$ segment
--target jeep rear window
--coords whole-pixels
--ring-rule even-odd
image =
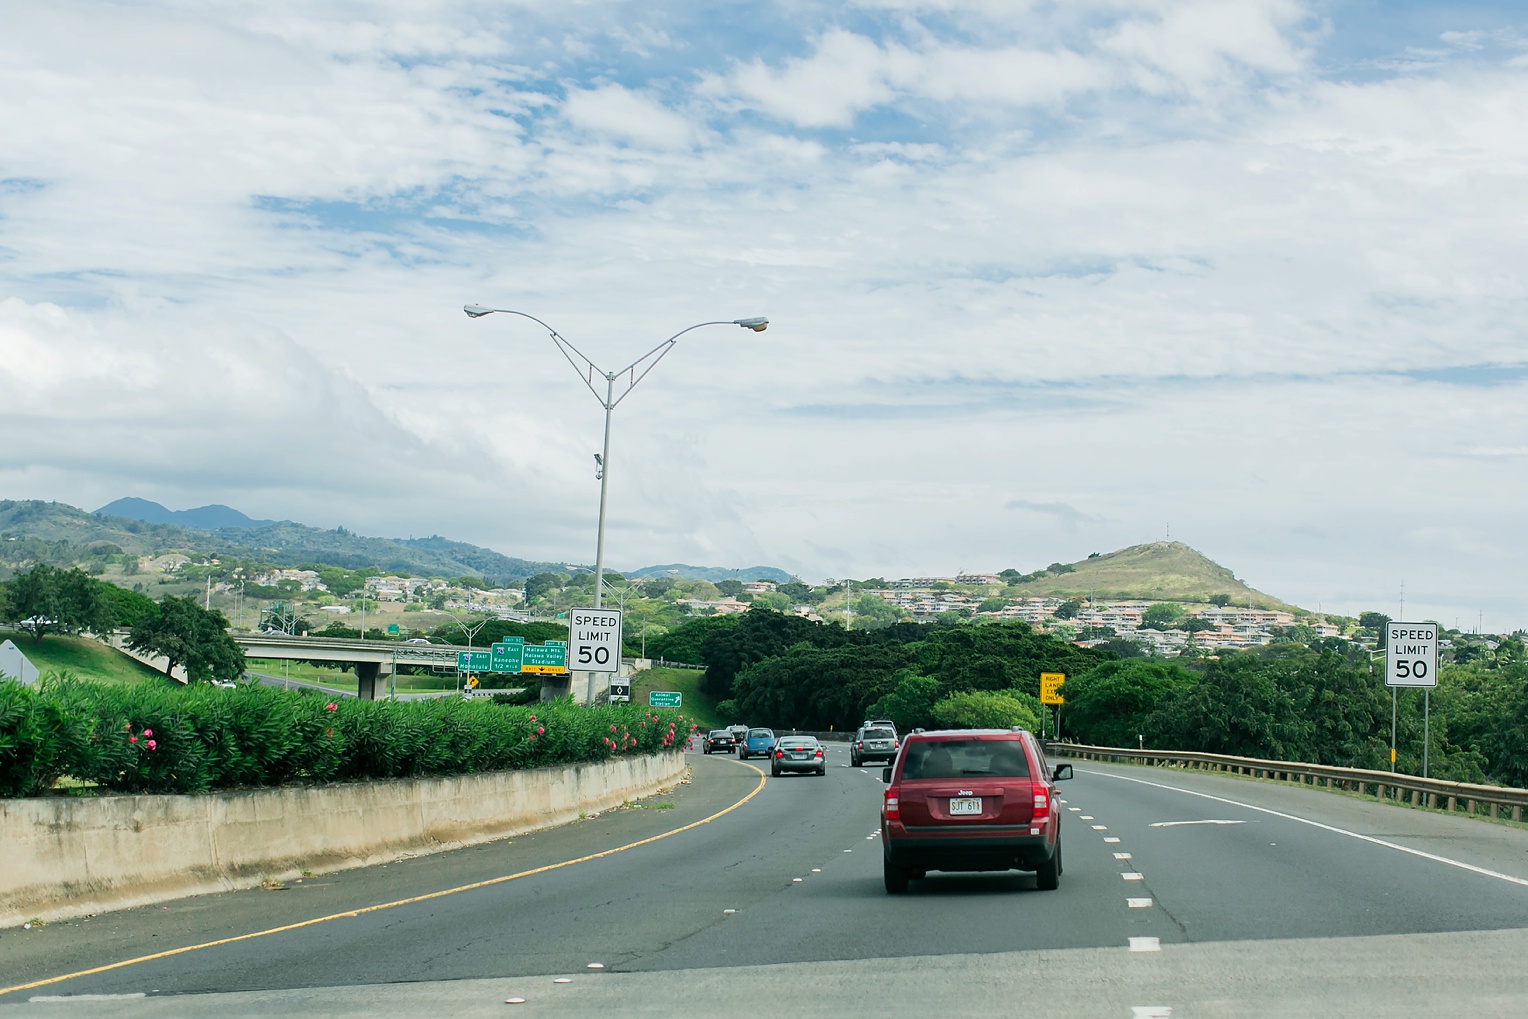
[[[1031,774],[1022,746],[1015,740],[981,740],[974,739],[918,742],[908,747],[901,777],[905,779],[933,779],[1027,777]]]
[[[893,739],[894,735],[893,731],[888,729],[867,729],[864,734],[864,738],[869,739]]]

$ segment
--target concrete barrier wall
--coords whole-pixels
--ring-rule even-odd
[[[678,781],[686,766],[681,752],[526,771],[203,794],[43,798],[0,800],[0,927],[14,926],[36,917],[53,921],[187,896],[252,887],[269,878],[282,879],[371,865],[493,840],[576,819],[581,813],[604,810],[653,793]]]

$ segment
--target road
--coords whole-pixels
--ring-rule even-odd
[[[1270,783],[1087,763],[1063,787],[1065,871],[1059,892],[1039,892],[1029,875],[933,875],[899,898],[883,894],[878,840],[879,768],[850,769],[845,749],[832,746],[828,776],[770,778],[729,758],[693,756],[694,780],[646,803],[514,840],[291,884],[284,889],[209,896],[27,931],[0,931],[0,986],[11,988],[159,953],[175,953],[0,995],[0,1016],[390,1015],[503,1013],[511,995],[536,1015],[668,1015],[716,997],[727,1011],[755,1007],[798,1017],[871,1009],[876,1015],[1207,1016],[1522,1016],[1528,1007],[1519,972],[1528,944],[1528,830]]]

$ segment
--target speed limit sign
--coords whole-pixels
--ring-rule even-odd
[[[622,615],[619,610],[584,608],[576,608],[569,611],[569,631],[568,668],[577,671],[604,673],[614,673],[619,671],[621,652],[621,631]]]
[[[1438,623],[1410,623],[1394,621],[1387,623],[1387,661],[1386,684],[1393,687],[1436,687],[1438,666]]]

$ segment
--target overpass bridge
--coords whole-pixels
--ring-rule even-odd
[[[357,697],[368,700],[376,699],[377,681],[387,665],[389,675],[400,665],[421,666],[455,669],[459,652],[485,649],[443,644],[421,644],[396,641],[313,637],[264,633],[252,634],[230,633],[248,658],[272,660],[293,660],[350,663],[354,665],[358,681]],[[567,677],[546,677],[565,681]]]

